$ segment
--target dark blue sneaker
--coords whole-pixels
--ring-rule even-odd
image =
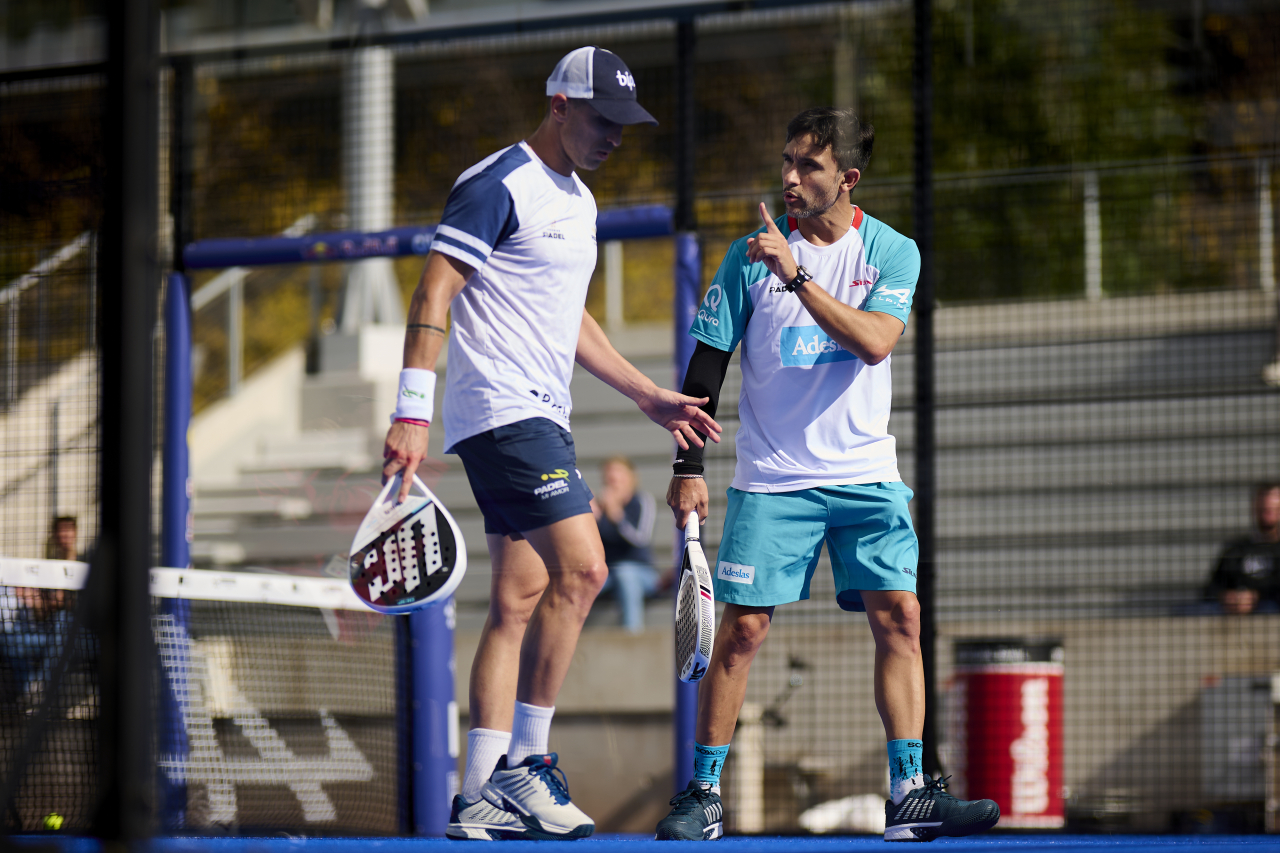
[[[657,825],[655,840],[713,840],[723,836],[723,806],[719,794],[709,783],[691,780],[686,789],[671,799],[672,811]]]
[[[983,832],[995,826],[1000,816],[998,804],[988,799],[969,801],[959,800],[945,792],[947,777],[929,780],[924,787],[913,790],[897,805],[886,800],[886,818],[885,841],[930,841],[939,836],[961,837]]]

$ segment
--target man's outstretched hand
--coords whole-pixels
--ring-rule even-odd
[[[655,386],[651,392],[637,400],[637,406],[654,422],[670,432],[681,449],[688,449],[690,442],[699,447],[705,446],[697,431],[705,434],[715,442],[719,442],[722,428],[714,419],[698,407],[709,402],[709,398],[695,398]]]

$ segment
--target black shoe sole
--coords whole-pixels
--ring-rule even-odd
[[[527,827],[527,833],[525,837],[535,840],[576,840],[589,837],[594,833],[594,825],[582,825],[574,828],[566,833],[553,833],[545,831],[536,817],[522,815],[521,819]]]

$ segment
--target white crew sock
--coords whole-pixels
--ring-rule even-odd
[[[507,750],[507,767],[518,766],[528,755],[540,755],[548,752],[549,731],[555,708],[540,707],[516,701],[510,745]]]
[[[481,790],[492,774],[500,757],[506,753],[512,735],[508,732],[479,728],[475,728],[468,731],[468,746],[465,775],[460,793],[467,802],[474,802],[479,799]]]

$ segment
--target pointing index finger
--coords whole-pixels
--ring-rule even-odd
[[[779,234],[781,233],[776,224],[772,219],[765,203],[762,200],[759,204],[759,209],[760,215],[768,231]]]

